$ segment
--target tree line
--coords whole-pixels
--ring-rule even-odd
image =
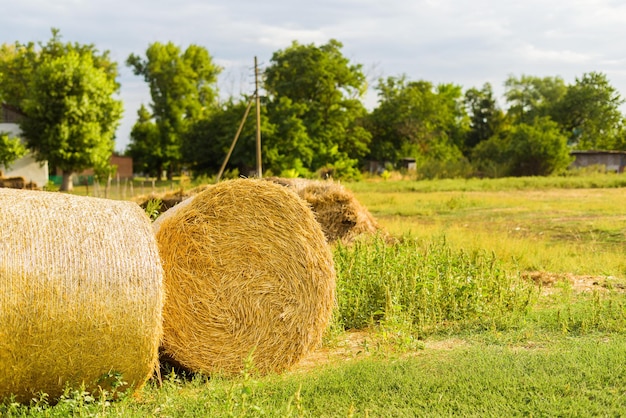
[[[625,102],[603,73],[589,71],[568,85],[561,77],[509,76],[504,85],[505,107],[499,107],[490,83],[467,89],[453,83],[435,84],[401,75],[379,79],[374,88],[378,96],[377,106],[369,112],[362,102],[369,85],[361,64],[352,62],[343,55],[341,42],[333,39],[322,45],[293,43],[287,48],[274,52],[261,78],[262,91],[260,116],[264,172],[275,175],[308,177],[331,175],[336,178],[358,178],[369,161],[376,161],[389,169],[397,169],[405,158],[414,159],[419,177],[547,175],[562,172],[571,163],[570,150],[577,149],[626,150],[626,119],[619,108]],[[20,124],[27,146],[36,157],[63,171],[65,187],[72,174],[90,166],[105,174],[122,112],[122,102],[115,98],[120,88],[117,64],[110,59],[108,51],[99,52],[94,45],[62,43],[59,31],[54,29],[48,43],[4,44],[0,49],[0,101],[20,110],[26,116]],[[183,49],[173,43],[151,43],[143,55],[131,54],[124,63],[149,85],[151,100],[139,108],[126,154],[132,156],[136,170],[159,178],[163,172],[170,177],[187,167],[194,175],[213,175],[219,170],[253,94],[221,99],[217,85],[221,69],[205,47],[193,44]],[[238,144],[231,156],[229,167],[246,174],[255,167],[255,121],[251,118],[243,124]],[[7,162],[23,149],[5,137],[0,138],[0,163]]]

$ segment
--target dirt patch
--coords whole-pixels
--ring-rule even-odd
[[[357,358],[365,357],[370,354],[368,347],[373,341],[374,335],[366,331],[347,331],[341,340],[333,343],[329,346],[325,346],[313,351],[303,358],[298,364],[294,366],[293,371],[307,371],[318,367],[322,365],[351,360]]]
[[[389,354],[395,351],[392,343],[388,341],[386,342],[381,334],[358,330],[353,331],[347,331],[339,340],[328,346],[322,347],[312,352],[306,356],[297,364],[292,368],[292,372],[306,372],[325,365],[337,364],[358,359],[368,358],[372,356]],[[407,355],[412,356],[422,352],[435,351],[450,351],[469,344],[467,341],[457,338],[425,340],[420,348],[415,350],[409,350],[405,353],[401,353],[401,356]]]
[[[613,276],[603,276],[577,275],[569,273],[555,273],[539,271],[523,272],[522,278],[529,280],[542,287],[542,294],[553,294],[561,285],[570,286],[573,291],[578,292],[591,292],[596,291],[607,292],[611,290],[615,291],[626,292],[626,284],[618,281]]]

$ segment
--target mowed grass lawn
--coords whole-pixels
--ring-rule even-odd
[[[154,379],[136,395],[112,401],[109,396],[71,391],[53,408],[43,399],[27,407],[8,404],[0,407],[0,415],[17,416],[234,417],[405,417],[458,416],[481,417],[526,416],[626,416],[626,180],[626,176],[595,176],[590,179],[525,179],[465,181],[367,181],[346,184],[388,232],[400,239],[394,244],[376,238],[334,250],[338,279],[338,308],[321,348],[288,373],[263,377],[255,374],[253,364],[237,378],[165,375],[161,383]]]

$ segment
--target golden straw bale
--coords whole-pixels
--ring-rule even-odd
[[[363,234],[369,234],[384,233],[373,216],[356,198],[353,193],[337,182],[330,180],[314,180],[281,178],[271,177],[266,180],[285,186],[295,191],[299,196],[310,204],[318,222],[319,222],[328,241],[332,243],[338,241],[345,243],[350,243]]]
[[[162,334],[163,272],[154,235],[148,218],[136,203],[75,196],[66,194],[6,189],[0,189],[0,366],[0,403],[13,395],[18,402],[27,402],[41,392],[47,393],[51,400],[57,399],[67,385],[74,386],[84,383],[88,391],[97,391],[98,381],[109,375],[100,385],[106,389],[112,374],[121,373],[123,381],[136,388],[140,388],[154,372],[158,364],[158,349]]]
[[[163,350],[173,361],[191,371],[229,375],[239,373],[245,366],[248,357],[259,373],[279,372],[289,368],[319,344],[330,319],[335,300],[335,274],[331,250],[308,205],[290,190],[270,182],[250,179],[237,179],[223,182],[207,188],[186,204],[162,221],[156,233],[164,269],[167,298],[164,308],[164,327]]]

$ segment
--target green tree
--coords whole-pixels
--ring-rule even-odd
[[[287,98],[283,97],[261,108],[261,126],[264,172],[268,174],[306,176],[311,174],[308,168],[313,158],[313,150],[310,139],[300,117],[302,105],[295,105]],[[191,125],[183,137],[183,157],[195,174],[212,174],[219,170],[236,134],[236,129],[241,123],[250,99],[246,98],[237,102],[231,98],[217,109]],[[255,143],[256,139],[256,124],[251,111],[244,123],[236,145],[229,160],[227,168],[236,168],[243,174],[254,168],[256,163]],[[269,121],[268,114],[275,116],[273,121]]]
[[[182,154],[184,160],[195,175],[206,174],[214,174],[218,172],[226,156],[244,116],[250,99],[236,101],[231,98],[212,111],[191,123],[183,136]],[[233,152],[229,159],[228,169],[235,167],[241,172],[246,172],[249,168],[254,166],[256,157],[255,151],[256,125],[252,116],[247,116]],[[262,127],[268,119],[262,113]]]
[[[372,133],[371,159],[396,163],[402,157],[413,157],[421,164],[430,161],[454,161],[462,158],[461,150],[469,127],[469,120],[463,106],[461,87],[451,84],[441,84],[435,87],[428,81],[408,81],[405,76],[400,77],[390,77],[385,80],[380,80],[377,88],[379,96],[379,105],[370,115],[368,126]]]
[[[48,160],[51,166],[63,170],[62,190],[71,189],[73,172],[89,168],[100,170],[107,165],[113,148],[113,135],[121,116],[121,102],[113,99],[112,95],[119,91],[117,64],[109,59],[109,51],[99,52],[93,44],[63,43],[58,29],[52,28],[52,38],[45,43],[39,42],[4,44],[0,47],[0,100],[11,105],[25,115],[20,125],[26,146],[31,148],[38,161]]]
[[[624,117],[617,128],[617,131],[615,135],[615,139],[614,143],[613,150],[617,150],[626,151],[626,117]]]
[[[472,149],[479,143],[492,137],[502,130],[505,125],[505,114],[497,105],[492,88],[491,84],[485,83],[481,89],[472,88],[466,91],[464,101],[470,120],[470,127],[465,140],[464,152],[468,152]]]
[[[179,166],[182,160],[182,136],[190,124],[212,109],[216,104],[217,94],[216,81],[221,68],[214,63],[208,51],[201,46],[191,45],[183,51],[177,46],[170,42],[166,44],[155,42],[148,47],[145,59],[132,53],[125,62],[132,68],[135,74],[142,76],[149,86],[152,101],[150,105],[158,134],[158,150],[153,150],[153,155],[157,168],[157,178],[166,169],[168,178],[172,177],[173,173]]]
[[[510,75],[505,82],[505,91],[504,95],[509,106],[507,113],[513,123],[523,123],[532,124],[536,117],[552,116],[556,105],[567,92],[567,86],[561,77],[540,77],[523,75],[519,78]]]
[[[558,103],[554,118],[561,126],[568,136],[569,141],[576,149],[620,149],[620,134],[624,117],[620,111],[620,107],[624,102],[619,93],[610,83],[604,74],[595,72],[584,74],[581,78],[577,78],[575,84],[568,87],[567,92]]]
[[[31,78],[38,61],[39,57],[35,49],[35,44],[31,43],[27,45],[23,45],[18,42],[14,44],[2,44],[0,47],[0,102],[8,104],[16,108],[21,109],[22,101],[26,96]]]
[[[514,125],[503,135],[493,137],[478,144],[473,150],[472,159],[473,163],[485,174],[493,176],[544,176],[558,173],[567,169],[572,160],[567,143],[567,138],[562,133],[557,123],[546,117],[535,119],[532,124],[520,123]]]
[[[267,123],[266,128],[263,133],[265,148],[265,161],[268,171],[287,177],[300,176],[306,176],[310,174],[309,170],[312,166],[314,157],[314,142],[307,132],[306,127],[300,117],[305,109],[305,105],[301,103],[293,103],[288,97],[282,97],[268,104],[268,113],[273,116],[272,121]]]
[[[312,156],[309,163],[307,156],[298,160],[310,171],[327,169],[341,176],[357,175],[358,161],[367,155],[370,133],[362,126],[362,121],[367,112],[361,101],[367,87],[361,64],[352,64],[341,52],[342,44],[334,39],[319,47],[312,44],[304,45],[294,42],[287,48],[274,53],[271,60],[271,65],[266,69],[264,85],[268,95],[268,115],[270,122],[285,129],[290,125],[298,131],[290,135],[298,139],[299,144],[311,148],[305,154]],[[300,120],[301,124],[283,124],[280,120],[286,113]],[[303,135],[302,126],[306,129],[307,140]]]
[[[0,167],[8,169],[14,161],[24,156],[28,151],[19,138],[12,138],[6,133],[0,132]]]
[[[130,141],[127,147],[125,154],[133,158],[133,165],[135,170],[153,177],[158,176],[159,164],[162,158],[158,132],[156,125],[148,109],[142,104],[137,112],[138,118],[130,133]]]
[[[39,161],[47,160],[51,166],[59,168],[63,175],[61,190],[72,190],[72,174],[92,167],[98,170],[108,165],[114,145],[114,134],[122,113],[122,103],[112,97],[119,87],[105,70],[95,65],[91,54],[82,54],[77,51],[70,51],[58,57],[48,57],[39,63],[29,86],[29,91],[22,103],[26,117],[19,124],[28,146]]]
[[[37,69],[41,64],[52,59],[61,57],[71,52],[75,52],[82,56],[91,56],[92,63],[97,68],[105,72],[107,76],[116,86],[116,91],[120,89],[116,79],[118,75],[117,64],[109,58],[109,51],[100,52],[93,44],[63,43],[59,29],[51,28],[52,36],[46,43],[36,42],[5,44],[0,45],[0,101],[9,104],[23,112],[23,102],[30,94],[32,80]]]

